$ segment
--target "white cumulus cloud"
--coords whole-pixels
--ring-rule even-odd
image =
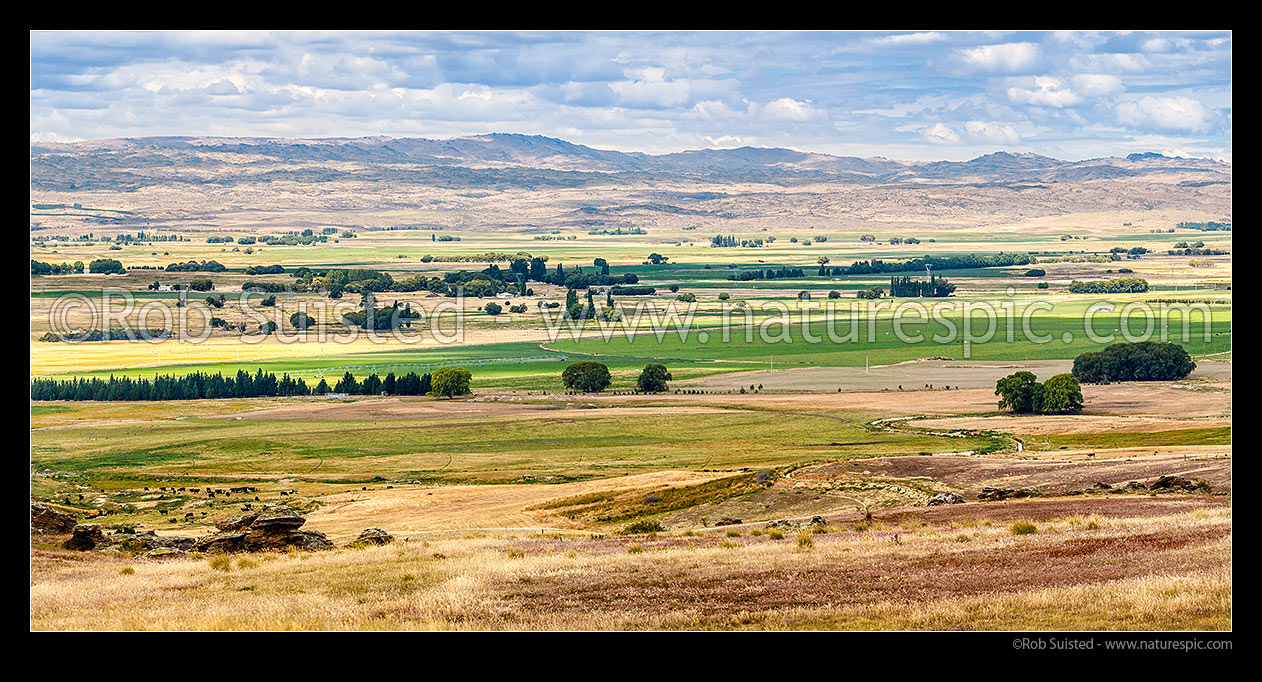
[[[1032,83],[1029,87],[1017,86],[1010,87],[1007,92],[1010,100],[1016,103],[1058,108],[1062,108],[1076,105],[1082,101],[1082,97],[1061,80],[1054,77],[1040,76],[1032,79]]]
[[[810,100],[800,101],[787,97],[770,101],[764,108],[764,112],[769,118],[785,120],[803,121],[811,119],[818,115],[818,111],[812,107]]]
[[[1202,133],[1211,130],[1215,121],[1215,114],[1196,99],[1182,96],[1167,97],[1153,96],[1142,96],[1135,100],[1120,103],[1117,107],[1118,120],[1125,125],[1140,129],[1165,131]]]
[[[1021,142],[1021,136],[1012,126],[1006,125],[987,123],[980,121],[968,121],[964,126],[964,131],[969,140],[976,143],[987,143],[999,145],[1013,145]]]
[[[924,139],[935,144],[961,144],[961,139],[958,133],[949,127],[941,123],[937,123],[922,130],[921,134]]]
[[[1036,44],[1025,42],[979,46],[961,50],[956,53],[965,66],[976,70],[1011,73],[1027,70],[1036,65],[1039,58],[1039,50]]]

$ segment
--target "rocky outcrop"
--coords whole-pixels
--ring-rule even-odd
[[[798,528],[802,525],[797,522],[785,519],[782,519],[770,522],[766,526],[767,529],[771,529],[790,530]]]
[[[65,542],[63,546],[68,549],[81,550],[91,550],[95,548],[104,541],[104,534],[100,524],[78,524],[72,530],[72,537]]]
[[[39,502],[31,501],[31,526],[32,532],[59,534],[70,533],[77,524],[77,520],[73,515],[59,511]]]
[[[742,523],[742,519],[731,517],[722,517],[714,522],[714,526],[738,525]]]
[[[171,536],[162,536],[151,530],[130,533],[117,533],[105,536],[95,549],[102,550],[114,550],[135,553],[150,553],[160,549],[167,549],[182,552],[192,549],[196,539],[191,537]]]
[[[809,521],[808,526],[817,527],[822,527],[827,526],[827,521],[821,516],[815,516]]]
[[[305,518],[287,505],[268,504],[259,513],[225,518],[216,524],[217,532],[197,539],[191,549],[196,551],[212,553],[223,552],[257,552],[262,551],[296,549],[315,551],[333,548],[333,544],[321,531],[299,530],[305,523]]]
[[[929,506],[938,506],[960,504],[965,502],[965,498],[955,493],[946,492],[939,493],[930,498],[927,504]]]
[[[1001,500],[1035,497],[1041,496],[1043,492],[1036,488],[1024,488],[1020,489],[1000,488],[987,487],[982,489],[978,496],[979,501],[1003,501]]]
[[[385,545],[394,542],[395,538],[384,530],[375,527],[371,527],[364,530],[356,539],[349,543],[349,547],[360,547]]]
[[[1209,492],[1210,486],[1206,483],[1192,480],[1176,475],[1167,475],[1160,477],[1150,485],[1148,489],[1153,492],[1187,492],[1191,493],[1200,492]]]

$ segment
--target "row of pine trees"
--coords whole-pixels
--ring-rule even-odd
[[[237,372],[236,377],[196,372],[183,375],[155,375],[154,379],[125,377],[60,379],[34,378],[31,384],[31,399],[39,401],[65,400],[70,401],[156,401],[318,395],[337,393],[360,395],[427,395],[431,388],[431,374],[410,372],[397,377],[393,371],[382,377],[373,372],[361,382],[348,371],[331,388],[324,378],[313,389],[302,379],[293,379],[287,373],[280,376],[260,370],[253,375],[243,370]]]

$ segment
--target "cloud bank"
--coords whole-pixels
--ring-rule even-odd
[[[1144,151],[1174,152],[1231,159],[1231,32],[1019,33],[932,31],[902,32],[437,32],[35,32],[31,33],[30,140],[55,141],[160,135],[316,137],[376,135],[442,137],[499,132],[549,135],[597,147],[656,153],[724,146],[778,146],[839,154],[914,159],[962,159],[1002,149],[1076,159]]]

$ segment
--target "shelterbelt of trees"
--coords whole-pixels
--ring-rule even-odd
[[[1122,293],[1146,293],[1149,288],[1148,282],[1144,279],[1132,277],[1123,277],[1105,281],[1101,280],[1083,281],[1073,280],[1069,286],[1069,293],[1105,294]]]
[[[389,273],[368,269],[332,269],[319,271],[302,266],[293,271],[294,282],[286,288],[295,291],[328,291],[331,298],[338,298],[344,293],[427,291],[452,296],[462,288],[466,296],[483,297],[511,291],[521,295],[530,295],[534,292],[526,285],[533,281],[562,286],[571,289],[585,289],[595,286],[630,285],[640,281],[635,273],[610,275],[608,261],[602,258],[594,258],[593,271],[588,271],[582,266],[567,266],[558,263],[555,268],[549,268],[544,257],[521,257],[510,260],[507,270],[495,263],[480,271],[459,270],[432,277],[420,274],[396,281]],[[251,281],[242,286],[247,290],[259,290],[275,293],[286,285]]]
[[[31,399],[39,401],[156,401],[320,395],[335,393],[352,395],[433,396],[448,397],[469,394],[471,374],[467,369],[458,367],[443,367],[432,373],[411,372],[398,376],[391,372],[382,377],[373,372],[361,382],[348,371],[331,387],[323,377],[313,389],[303,380],[259,370],[253,375],[241,369],[234,377],[197,372],[181,376],[157,375],[152,379],[121,377],[61,380],[38,378],[32,380]]]

